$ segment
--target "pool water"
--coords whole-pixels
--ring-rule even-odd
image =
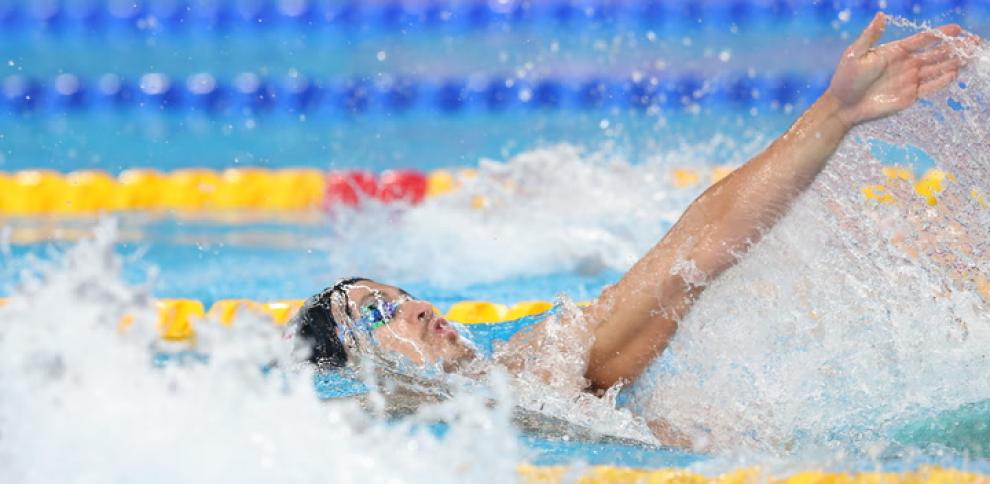
[[[361,275],[395,283],[444,310],[457,301],[591,300],[661,237],[708,181],[677,187],[671,172],[682,167],[707,175],[715,167],[740,165],[785,129],[821,88],[834,60],[867,18],[856,2],[826,13],[796,4],[793,20],[776,24],[758,8],[750,22],[642,22],[628,10],[657,2],[622,2],[618,20],[551,21],[549,2],[535,2],[534,20],[425,27],[413,21],[398,31],[382,29],[369,13],[351,29],[298,27],[282,18],[276,26],[180,27],[120,28],[116,14],[90,27],[68,14],[62,24],[28,21],[44,14],[0,15],[13,28],[0,42],[5,91],[0,116],[0,171],[102,169],[114,175],[129,168],[317,167],[326,169],[475,168],[479,175],[460,190],[409,208],[366,203],[361,209],[279,216],[119,213],[114,231],[93,217],[0,217],[0,297],[12,298],[0,315],[18,323],[0,341],[0,379],[10,436],[0,450],[14,477],[44,482],[35,459],[65,458],[61,477],[85,470],[106,480],[260,480],[292,467],[291,481],[323,480],[330,465],[340,482],[396,477],[410,481],[504,481],[520,462],[690,468],[711,475],[753,463],[780,475],[806,468],[911,470],[924,463],[987,472],[985,350],[990,322],[976,290],[953,275],[968,266],[987,273],[987,216],[970,192],[990,190],[985,149],[987,59],[979,58],[950,93],[903,115],[857,130],[807,196],[754,253],[707,292],[671,347],[641,380],[618,395],[619,409],[551,389],[505,391],[498,383],[452,391],[453,399],[413,416],[386,418],[315,403],[311,374],[285,376],[286,384],[245,371],[278,358],[276,327],[243,317],[230,329],[202,328],[201,347],[212,363],[144,368],[150,354],[179,354],[187,348],[159,343],[148,328],[118,341],[113,330],[121,311],[146,309],[148,298],[284,300],[305,298],[342,276]],[[721,435],[710,451],[672,449],[638,443],[628,408]],[[204,71],[233,93],[245,71],[271,82],[278,99],[265,109],[232,94],[216,112],[203,107],[189,78]],[[881,173],[882,164],[912,165],[917,175],[934,166],[954,173],[936,209],[924,205]],[[966,233],[949,263],[921,238],[921,263],[882,244],[915,218],[936,234]],[[958,20],[978,34],[987,34],[987,8],[977,2],[931,2],[911,19]],[[315,385],[323,397],[365,393],[367,374]],[[412,78],[420,93],[410,108],[394,109],[391,79]],[[319,86],[319,101],[304,107],[284,102],[299,77]],[[543,390],[548,411],[521,419],[505,401],[526,398]],[[501,76],[520,82],[503,108],[491,108],[489,80]],[[600,78],[617,80],[601,103],[582,104],[582,85]],[[864,203],[860,187],[883,182],[901,204]],[[108,72],[133,84],[134,98],[102,91]],[[78,77],[86,96],[60,90],[57,79],[66,72]],[[683,101],[660,99],[694,80],[703,84]],[[175,89],[158,92],[141,83],[162,72]],[[202,466],[164,464],[155,458],[168,452],[181,463],[211,455]],[[38,102],[24,102],[23,80],[37,80]],[[775,82],[788,76],[803,80],[783,94]],[[695,2],[722,16],[729,2]],[[293,2],[254,2],[284,13]],[[80,451],[105,431],[105,448]],[[464,84],[464,96],[444,97],[446,87]],[[506,326],[475,326],[479,339]],[[351,88],[367,81],[367,98]],[[471,202],[479,195],[490,202],[482,209]],[[133,463],[106,457],[131,453]],[[146,438],[144,451],[128,448]],[[64,441],[46,448],[50,435]]]

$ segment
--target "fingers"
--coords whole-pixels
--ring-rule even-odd
[[[958,70],[955,70],[942,73],[931,79],[924,80],[918,88],[918,97],[925,97],[948,86],[958,75]]]
[[[959,36],[962,32],[962,28],[956,24],[950,24],[941,26],[936,29],[918,33],[893,43],[894,45],[903,49],[908,52],[912,52],[928,46],[935,42],[951,37]]]
[[[944,70],[948,64],[954,64],[958,67],[962,67],[968,63],[968,59],[972,56],[974,50],[981,40],[973,35],[960,41],[954,41],[944,42],[936,47],[926,50],[912,57],[920,62],[923,67],[934,66],[939,65],[938,69]]]
[[[850,52],[853,56],[858,57],[866,53],[877,41],[882,35],[884,31],[886,23],[886,17],[883,12],[878,12],[868,26],[864,30],[858,39],[850,46]]]
[[[954,50],[953,46],[949,44],[942,44],[934,48],[922,52],[914,56],[916,58],[926,64],[936,63],[941,62],[947,58],[951,57]]]
[[[924,79],[929,79],[937,77],[944,73],[952,71],[958,72],[962,65],[962,60],[954,56],[943,59],[939,62],[932,64],[928,64],[922,67],[919,72],[919,78]]]
[[[954,56],[962,58],[965,61],[972,57],[978,47],[980,46],[982,39],[975,35],[970,35],[960,42],[952,42],[948,44],[951,49]]]

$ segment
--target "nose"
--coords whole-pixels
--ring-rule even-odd
[[[403,305],[406,310],[410,311],[412,316],[419,322],[426,324],[431,322],[435,317],[434,307],[428,301],[414,300],[410,300]]]

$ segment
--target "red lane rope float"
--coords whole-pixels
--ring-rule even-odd
[[[327,171],[305,168],[292,168],[273,170],[261,168],[233,168],[222,170],[191,168],[166,172],[150,169],[128,169],[115,177],[103,171],[85,170],[64,174],[47,169],[25,170],[12,173],[0,173],[0,215],[27,215],[54,214],[73,215],[135,210],[214,211],[243,210],[274,211],[297,211],[321,209],[332,209],[336,206],[356,206],[364,199],[375,199],[383,203],[420,203],[428,195],[435,196],[453,189],[456,185],[450,172],[440,171],[428,174],[412,170],[389,170],[378,175],[365,171]]]
[[[441,195],[457,189],[465,180],[476,176],[474,169],[438,170],[426,173],[415,170],[390,170],[377,174],[363,170],[324,171],[308,168],[267,169],[247,167],[216,170],[201,168],[186,168],[170,172],[141,168],[125,170],[115,177],[103,171],[83,170],[65,174],[45,169],[24,170],[12,173],[0,173],[0,215],[83,215],[122,211],[146,211],[219,212],[235,210],[278,212],[324,209],[331,210],[338,206],[356,207],[364,200],[373,199],[383,203],[418,204],[427,198]],[[689,188],[707,179],[698,170],[679,168],[671,171],[670,182],[674,188]],[[715,167],[706,181],[715,182],[730,171],[727,167]],[[480,208],[485,203],[474,203]]]
[[[193,168],[164,172],[153,169],[129,169],[115,177],[99,170],[81,170],[65,174],[45,169],[0,173],[0,215],[85,215],[122,211],[224,212],[230,211],[285,212],[332,210],[338,207],[357,207],[365,200],[414,205],[457,189],[467,180],[478,175],[471,169],[434,171],[427,173],[414,170],[390,170],[377,174],[363,170],[324,171],[310,168],[289,168],[273,170],[255,167],[218,170]],[[862,186],[861,191],[865,199],[888,204],[905,197],[920,197],[930,205],[938,205],[938,195],[957,179],[951,174],[937,169],[929,170],[918,177],[907,167],[885,166],[882,170],[887,183]],[[672,189],[689,189],[717,182],[733,170],[731,166],[717,166],[707,169],[671,168],[667,181]],[[982,208],[990,208],[990,194],[974,186],[968,195]],[[477,208],[487,207],[486,199],[479,195],[471,203]]]
[[[338,204],[356,207],[363,198],[373,198],[385,203],[404,202],[412,204],[418,204],[425,198],[428,192],[429,179],[427,175],[414,170],[389,170],[376,177],[373,173],[359,170],[330,172],[327,176],[326,184],[326,206],[331,207]]]

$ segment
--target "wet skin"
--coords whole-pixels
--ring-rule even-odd
[[[333,303],[332,307],[336,321],[354,321],[361,317],[362,309],[383,301],[398,305],[395,314],[382,325],[372,331],[372,336],[382,349],[399,353],[415,364],[420,365],[442,362],[444,369],[452,372],[458,365],[475,357],[474,350],[444,318],[436,313],[431,303],[416,299],[402,289],[370,280],[359,280],[345,289],[346,297]]]
[[[761,153],[705,191],[688,208],[668,233],[613,286],[607,287],[584,313],[583,323],[594,329],[585,374],[590,390],[601,391],[620,381],[634,381],[664,349],[698,296],[784,215],[792,203],[811,183],[853,126],[907,109],[921,97],[945,88],[956,78],[966,59],[964,52],[971,51],[981,42],[976,36],[967,36],[958,25],[948,25],[883,45],[874,45],[883,33],[887,18],[879,13],[861,35],[842,55],[827,91],[788,130]],[[387,323],[371,330],[382,350],[398,352],[417,364],[442,362],[448,372],[475,358],[473,350],[427,302],[414,299],[397,287],[363,280],[346,289],[346,301],[331,303],[337,321],[360,318],[363,308],[379,299],[398,305]],[[509,342],[511,355],[538,355],[544,323],[537,323],[531,330],[518,333]],[[650,426],[663,443],[696,447],[706,439],[688,438],[662,419],[651,419]],[[521,369],[509,359],[498,361],[512,371]]]
[[[976,36],[967,36],[958,25],[949,25],[874,47],[884,29],[886,17],[879,13],[858,39],[842,54],[828,90],[801,116],[789,130],[758,155],[707,190],[692,203],[669,232],[614,285],[609,287],[583,312],[594,338],[585,375],[594,391],[606,389],[621,381],[633,381],[666,347],[678,325],[705,287],[732,265],[782,217],[796,197],[808,187],[854,125],[896,113],[914,104],[920,98],[948,86],[966,62],[962,51],[971,50],[981,41]],[[347,302],[333,305],[336,319],[360,317],[361,308],[379,298],[399,305],[390,321],[372,332],[382,349],[398,352],[418,364],[441,362],[450,370],[475,357],[470,347],[427,302],[414,299],[399,288],[371,281],[362,281],[346,289]],[[527,335],[509,340],[518,355],[540,351],[537,335],[544,324],[539,322]]]

